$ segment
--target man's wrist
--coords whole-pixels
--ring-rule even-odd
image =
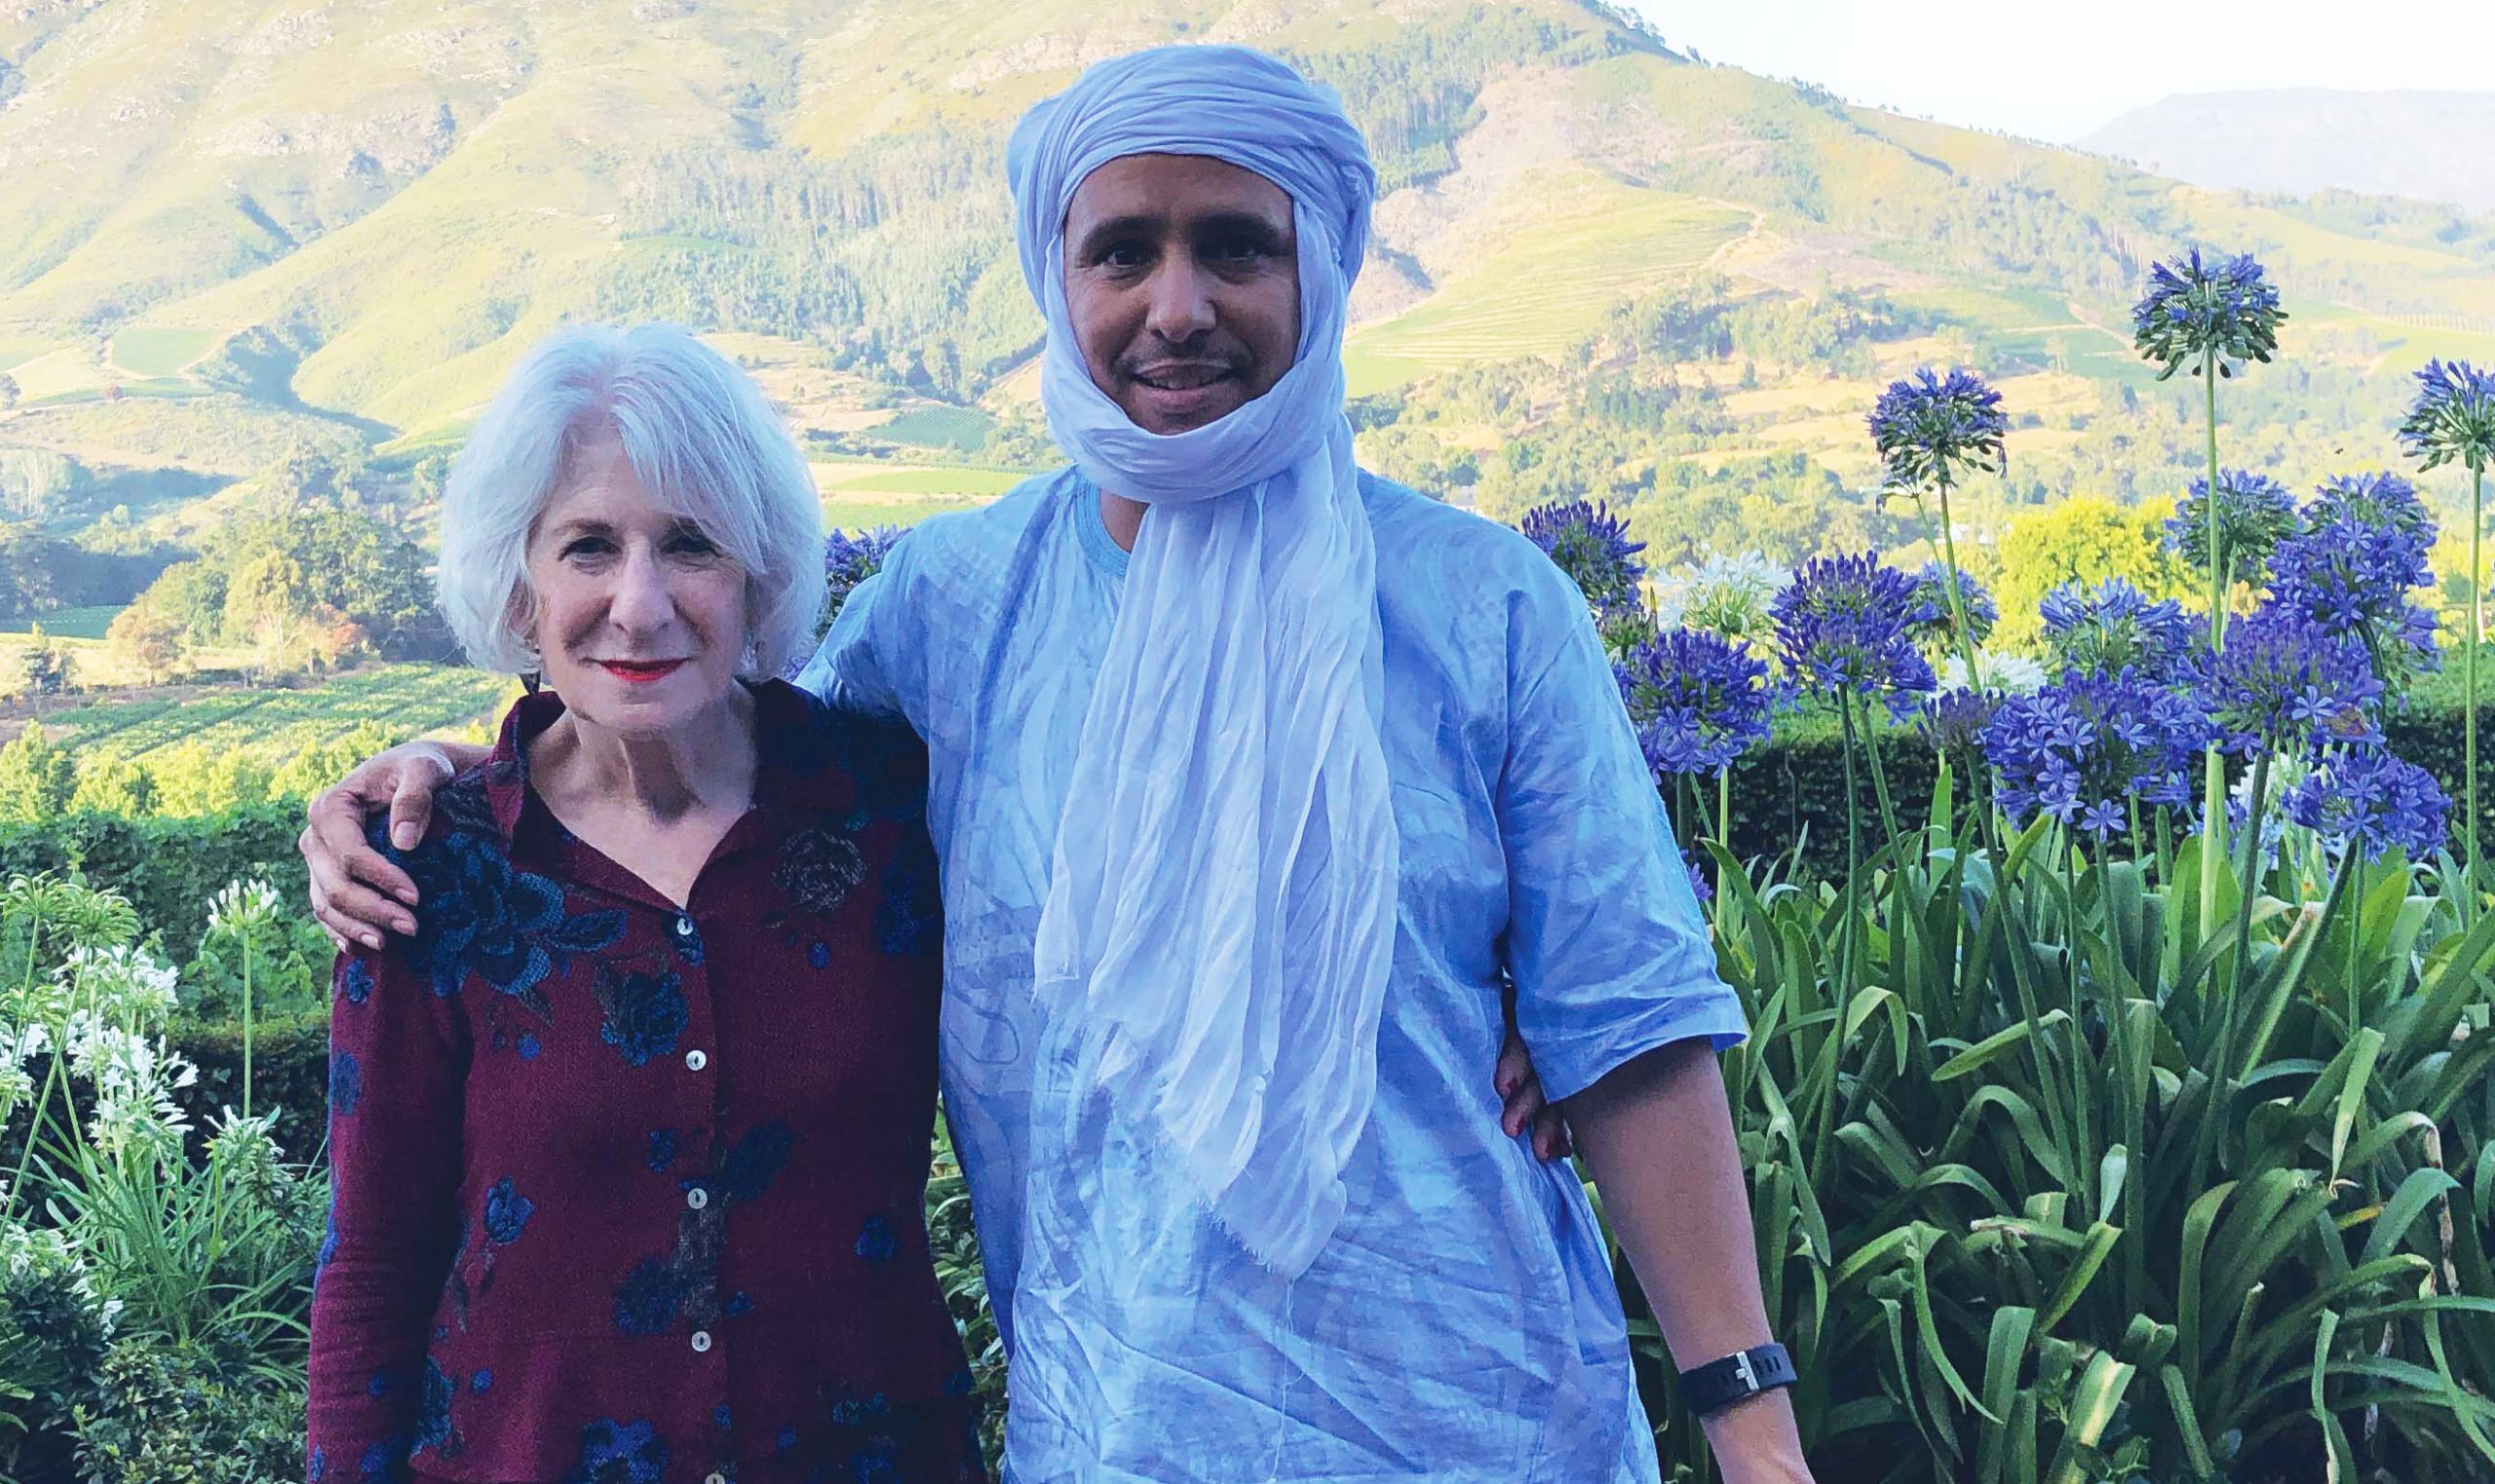
[[[1809,1484],[1811,1476],[1799,1440],[1788,1389],[1780,1389],[1759,1392],[1701,1422],[1725,1484]]]

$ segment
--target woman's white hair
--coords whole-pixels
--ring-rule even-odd
[[[613,438],[649,496],[698,528],[747,573],[747,631],[741,669],[749,676],[777,675],[811,638],[825,599],[824,542],[819,496],[809,470],[782,421],[749,377],[684,329],[671,324],[644,324],[628,329],[587,324],[557,330],[529,352],[475,427],[449,476],[443,498],[438,593],[445,619],[474,663],[483,667],[523,674],[541,666],[533,635],[537,604],[526,571],[528,542],[539,517],[566,481],[578,449]]]

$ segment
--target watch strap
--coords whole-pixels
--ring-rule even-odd
[[[1681,1373],[1679,1383],[1684,1402],[1700,1416],[1710,1416],[1765,1390],[1795,1385],[1799,1376],[1789,1353],[1783,1345],[1773,1343],[1736,1353]]]

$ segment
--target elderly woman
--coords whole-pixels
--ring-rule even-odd
[[[412,936],[342,956],[336,975],[331,1093],[334,1209],[313,1311],[308,1441],[311,1478],[613,1483],[982,1480],[962,1354],[934,1273],[921,1214],[934,1103],[940,929],[921,744],[771,679],[811,636],[823,592],[818,499],[802,459],[750,381],[680,329],[558,332],[530,356],[480,423],[444,496],[440,589],[445,614],[477,663],[543,678],[509,713],[491,757],[444,787],[419,844],[388,854],[421,888]]]

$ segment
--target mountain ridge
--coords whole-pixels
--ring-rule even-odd
[[[2080,147],[2138,162],[2146,168],[2211,188],[2308,195],[2329,189],[2449,203],[2477,212],[2495,209],[2495,92],[2297,88],[2177,95],[2124,114],[2077,141]]]
[[[448,451],[523,347],[565,319],[680,320],[748,361],[819,459],[958,460],[961,476],[825,464],[827,490],[975,498],[992,466],[1047,457],[1027,376],[1040,329],[1015,265],[1001,157],[1011,121],[1086,62],[1157,41],[1235,40],[1273,49],[1337,89],[1369,136],[1385,187],[1347,355],[1368,456],[1491,509],[1546,491],[1614,492],[1650,530],[1711,541],[1702,505],[1760,497],[1802,544],[1820,522],[1884,533],[1859,416],[1880,380],[1929,361],[1972,364],[2004,381],[2040,426],[2023,435],[2022,500],[2079,487],[2157,490],[2181,467],[2177,388],[2154,389],[2130,348],[2126,311],[2148,261],[2195,243],[2262,254],[2295,307],[2286,360],[2324,369],[2366,449],[2384,449],[2396,374],[2437,353],[2495,361],[2495,221],[2376,197],[2292,202],[2199,189],[2084,153],[1853,106],[1819,90],[1689,59],[1606,6],[1564,0],[1149,0],[1101,20],[1071,0],[40,0],[0,16],[11,92],[0,124],[0,366],[23,393],[0,441],[134,469],[248,471],[306,442],[373,461],[392,478]],[[2248,459],[2295,462],[2330,432],[2283,404],[2257,409]],[[185,543],[208,514],[180,516],[170,494],[153,530]],[[2147,432],[2117,431],[2139,398],[2159,410]]]

